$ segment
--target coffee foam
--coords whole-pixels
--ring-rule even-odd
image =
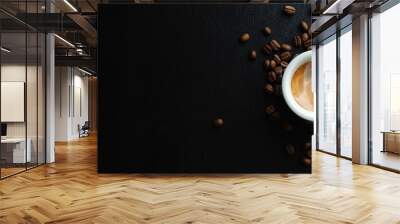
[[[314,98],[312,90],[311,64],[311,63],[308,62],[300,66],[296,71],[291,81],[291,88],[293,96],[297,103],[306,110],[313,112],[314,110]]]

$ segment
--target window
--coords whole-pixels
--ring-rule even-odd
[[[373,164],[393,169],[400,170],[400,102],[399,98],[400,94],[400,66],[398,54],[400,51],[400,45],[398,41],[400,38],[400,31],[396,28],[400,19],[400,5],[397,5],[379,14],[375,14],[371,19],[371,78],[370,117],[371,122],[370,129],[372,145],[371,152],[371,161]]]
[[[37,166],[41,164],[45,163],[45,61],[46,57],[45,48],[46,41],[45,34],[19,21],[16,21],[13,17],[0,12],[0,45],[1,49],[0,66],[0,87],[1,93],[0,102],[1,122],[0,167],[0,178],[4,178]],[[28,2],[18,2],[21,12],[36,13],[42,12],[40,6],[44,4],[44,1],[36,1]],[[0,6],[7,6],[11,2],[1,2]]]
[[[318,124],[319,128],[318,139],[318,149],[324,151],[332,153],[336,153],[336,80],[336,36],[333,36],[323,43],[319,45],[318,50],[318,87],[319,91],[318,96]]]
[[[352,158],[352,31],[350,25],[341,32],[340,41],[340,101],[340,154],[345,157]]]

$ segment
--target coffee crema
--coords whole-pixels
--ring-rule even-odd
[[[291,83],[291,90],[294,98],[299,105],[305,109],[312,112],[314,111],[314,98],[312,90],[311,66],[311,65],[310,61],[300,66],[296,71],[292,78]]]

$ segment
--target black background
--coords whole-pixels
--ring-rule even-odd
[[[304,151],[300,150],[303,144],[311,139],[312,125],[289,111],[281,96],[270,96],[265,94],[263,90],[266,80],[262,64],[265,58],[260,50],[264,43],[274,38],[282,42],[292,43],[294,35],[300,33],[299,24],[301,20],[310,21],[310,9],[308,5],[293,4],[297,9],[297,13],[290,17],[283,14],[281,4],[198,4],[194,5],[158,4],[136,5],[101,5],[99,11],[99,53],[98,57],[99,75],[99,113],[98,166],[99,172],[132,172],[173,173],[177,172],[260,173],[270,172],[299,173],[310,173],[310,166],[303,165]],[[284,132],[280,122],[270,120],[265,113],[265,105],[271,103],[278,105],[285,119],[295,125],[295,130],[291,132]],[[295,156],[288,156],[284,148],[289,142],[298,148]],[[223,117],[226,124],[221,128],[213,128],[213,120],[218,117]],[[251,40],[243,45],[238,39],[241,33],[250,32]],[[248,54],[251,49],[257,50],[258,56],[256,61],[248,61]],[[272,28],[274,34],[267,38],[261,31],[267,25]],[[298,48],[297,53],[304,50]]]

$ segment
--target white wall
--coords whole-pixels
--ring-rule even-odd
[[[14,64],[10,64],[8,65],[2,65],[1,68],[1,80],[4,81],[18,81],[25,82],[26,69],[25,64],[23,65]],[[21,137],[21,138],[25,137],[25,122],[13,122],[11,123],[7,123],[7,137]],[[33,68],[32,67],[28,67],[28,71],[29,71]],[[28,72],[29,75],[32,72]]]
[[[26,109],[27,120],[23,122],[7,122],[7,138],[24,138],[26,136],[30,139],[33,162],[36,162],[36,158],[39,158],[39,164],[44,162],[45,133],[44,128],[45,124],[44,115],[44,91],[45,93],[44,84],[44,75],[41,70],[43,70],[41,66],[38,67],[30,65],[12,63],[14,64],[3,64],[1,67],[1,82],[24,82],[26,85],[26,105],[22,109],[24,113]],[[8,108],[1,108],[1,110],[5,110]],[[40,153],[38,157],[36,153]],[[1,97],[7,97],[6,95]]]
[[[25,67],[25,65],[11,64],[1,65],[1,81],[8,82],[13,81],[24,82],[26,83],[25,77],[27,74],[29,88],[27,88],[27,107],[28,129],[30,127],[34,128],[31,130],[36,130],[36,123],[37,117],[36,113],[32,113],[32,111],[36,111],[37,104],[36,100],[36,66],[29,66]],[[7,133],[9,137],[25,137],[25,122],[8,122],[7,129]],[[28,131],[28,138],[30,133],[29,129]],[[31,87],[34,86],[35,88]]]
[[[83,125],[85,121],[88,121],[88,77],[86,76],[76,68],[68,67],[56,67],[55,101],[55,120],[56,125],[55,138],[56,141],[67,141],[79,138],[78,125]]]
[[[69,106],[69,96],[68,96],[70,80],[70,75],[69,68],[65,67],[56,67],[55,70],[55,141],[68,141],[69,126],[68,122],[69,112],[68,110]]]
[[[76,71],[78,70],[75,70],[74,80],[73,84],[74,88],[73,97],[74,101],[73,103],[74,107],[72,110],[72,119],[72,130],[71,135],[75,138],[79,137],[78,129],[78,125],[83,125],[87,120],[88,122],[88,77],[86,76],[82,76],[82,73],[79,72],[77,76]]]

